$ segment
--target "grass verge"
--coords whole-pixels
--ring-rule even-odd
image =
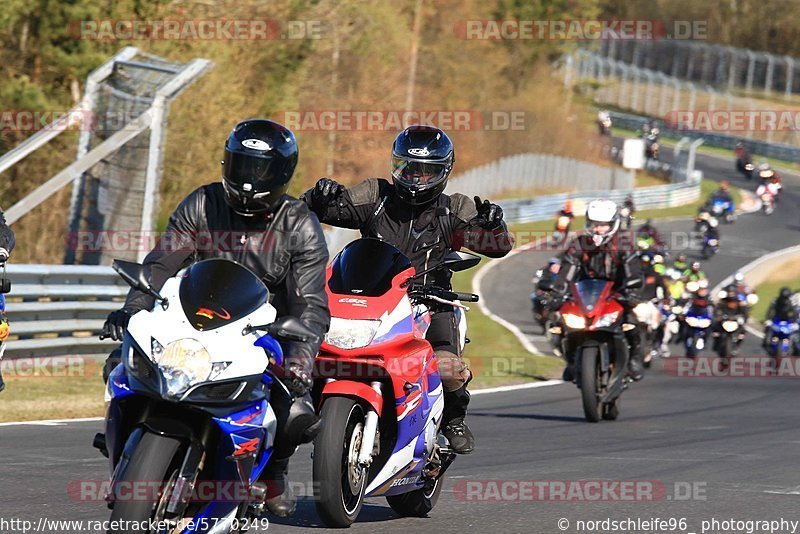
[[[0,395],[0,422],[91,417],[102,416],[105,408],[104,399],[104,386],[101,373],[102,364],[90,358],[68,359],[73,364],[55,367],[49,362],[42,365],[34,360],[3,360],[3,373],[7,388]]]
[[[762,283],[755,287],[755,291],[759,297],[759,302],[752,308],[751,315],[751,322],[755,321],[757,324],[761,324],[766,318],[766,313],[770,304],[778,295],[781,288],[785,287],[789,287],[793,292],[800,291],[800,275],[797,274],[800,267],[800,261],[796,260],[790,260],[778,268],[772,269],[772,273],[769,280]]]

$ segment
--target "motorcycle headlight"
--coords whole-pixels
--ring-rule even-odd
[[[603,328],[611,326],[615,322],[619,315],[619,311],[616,311],[611,313],[605,314],[598,319],[591,327],[594,328]]]
[[[687,317],[686,322],[690,327],[697,328],[707,328],[711,325],[711,320],[707,318]]]
[[[709,245],[712,246],[716,246],[718,244],[718,240],[716,239],[709,239]]]
[[[699,289],[700,285],[695,281],[691,281],[686,284],[686,289],[690,292],[695,292]]]
[[[673,306],[671,310],[673,314],[675,314],[677,315],[682,313],[683,309],[681,306]]]
[[[739,327],[739,322],[734,320],[727,320],[722,323],[722,326],[725,331],[730,332],[735,332]]]
[[[586,326],[586,321],[584,317],[578,315],[570,314],[564,314],[563,317],[565,323],[568,328],[575,329],[584,329]]]
[[[751,306],[752,306],[758,303],[759,299],[758,295],[754,294],[756,293],[752,293],[747,295],[746,300],[747,304]]]
[[[167,393],[174,396],[183,393],[193,384],[207,380],[211,373],[212,367],[211,355],[199,341],[189,338],[182,339],[171,342],[165,347],[152,337],[151,344],[153,359],[158,366],[166,382],[167,388]]]
[[[366,347],[372,342],[381,322],[380,320],[361,320],[347,319],[332,317],[329,330],[325,337],[326,342],[333,346],[344,349],[350,349]]]

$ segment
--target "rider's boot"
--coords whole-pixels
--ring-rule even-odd
[[[283,459],[272,458],[269,462],[264,472],[259,479],[267,485],[266,499],[265,504],[269,512],[276,516],[281,517],[291,516],[295,512],[297,500],[287,478],[289,458]]]
[[[442,426],[442,433],[448,440],[450,444],[450,448],[456,453],[461,454],[470,454],[474,449],[474,438],[472,433],[464,420],[467,412],[467,408],[470,400],[470,395],[467,390],[468,380],[465,384],[455,391],[444,391],[444,408]]]

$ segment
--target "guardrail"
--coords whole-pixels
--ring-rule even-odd
[[[12,291],[7,297],[7,305],[11,329],[11,334],[5,354],[5,358],[35,357],[54,355],[108,353],[116,343],[110,340],[99,340],[98,335],[109,312],[119,308],[129,288],[110,267],[98,266],[81,266],[9,264],[7,271],[12,283]]]
[[[637,210],[662,208],[680,206],[693,202],[700,198],[700,180],[688,182],[641,188],[630,190],[604,190],[548,195],[531,199],[499,201],[498,203],[503,209],[507,222],[512,223],[532,222],[553,219],[554,215],[562,208],[567,200],[571,200],[574,205],[587,202],[597,198],[607,198],[619,203],[623,202],[628,195],[632,193]]]

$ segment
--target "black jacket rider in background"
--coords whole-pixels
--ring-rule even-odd
[[[449,252],[464,247],[491,257],[502,257],[512,249],[513,241],[503,221],[500,207],[476,197],[474,201],[461,194],[444,195],[444,190],[454,163],[454,148],[448,136],[441,129],[425,126],[411,126],[398,135],[392,149],[392,182],[382,179],[369,179],[348,189],[332,180],[324,178],[302,196],[322,222],[335,226],[360,230],[363,237],[375,237],[390,243],[410,258],[418,273],[440,263]],[[436,352],[442,378],[445,400],[443,431],[455,452],[468,453],[473,450],[473,436],[464,422],[469,398],[467,385],[473,375],[462,360],[455,312],[448,305],[432,309],[432,321],[426,336]],[[423,277],[419,282],[449,289],[451,272],[446,269],[439,269]]]
[[[298,158],[298,149],[293,133],[281,125],[269,120],[250,120],[237,124],[226,142],[221,182],[200,187],[183,200],[171,217],[166,232],[155,249],[144,259],[144,264],[150,266],[152,286],[157,290],[181,269],[197,261],[210,258],[226,258],[244,265],[261,278],[270,291],[270,299],[279,316],[294,315],[317,335],[314,340],[304,343],[293,343],[285,347],[285,384],[294,398],[287,398],[284,389],[277,384],[272,387],[271,404],[278,420],[274,451],[263,478],[273,483],[268,490],[267,508],[274,514],[284,516],[293,513],[296,502],[286,481],[289,458],[300,443],[312,439],[319,426],[308,392],[312,384],[313,362],[330,321],[325,284],[325,268],[329,257],[320,223],[303,202],[286,195]],[[131,289],[124,308],[111,314],[104,328],[109,336],[120,340],[131,314],[153,307],[153,297]]]
[[[792,301],[792,290],[788,287],[782,287],[777,298],[771,302],[766,315],[765,326],[765,334],[762,340],[762,346],[766,347],[770,336],[770,328],[772,322],[785,321],[798,321],[798,311],[797,307]]]
[[[0,266],[2,266],[6,263],[15,244],[15,240],[13,232],[7,224],[4,215],[2,211],[0,211]],[[0,375],[0,393],[5,389],[5,384],[1,373]],[[4,317],[0,315],[0,321],[5,321]]]
[[[589,203],[586,214],[586,233],[576,237],[570,242],[561,257],[562,265],[554,286],[560,293],[565,294],[569,284],[586,279],[602,279],[614,282],[614,290],[622,295],[625,300],[622,304],[629,323],[638,324],[632,309],[641,299],[638,289],[628,288],[628,281],[635,279],[643,280],[638,256],[633,252],[633,244],[622,239],[619,234],[620,218],[618,206],[609,200],[596,200]],[[630,347],[629,374],[635,381],[643,378],[643,371],[640,332],[638,327],[624,333]],[[572,381],[574,377],[574,347],[566,346],[564,352],[567,362],[564,374],[564,381]]]

